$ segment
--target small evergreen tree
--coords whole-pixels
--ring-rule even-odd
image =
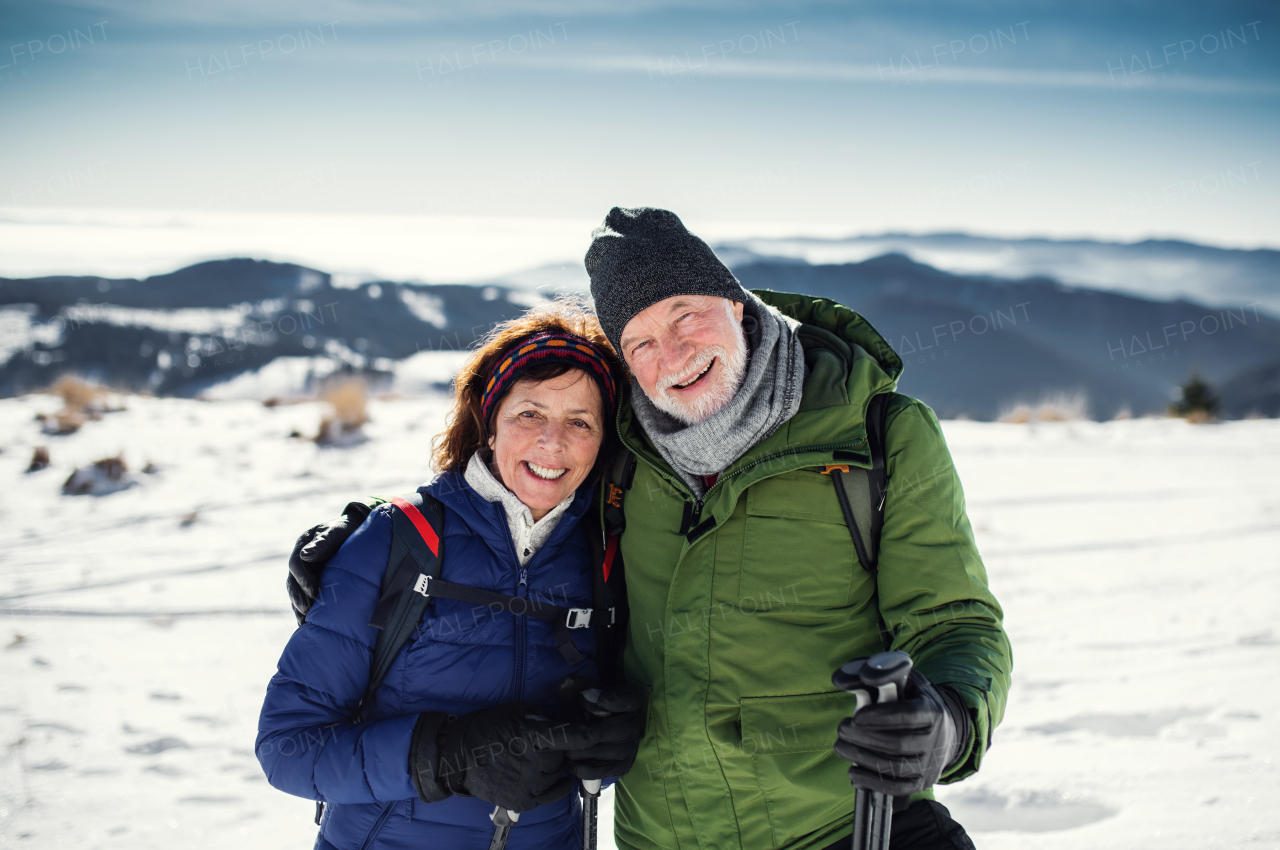
[[[1213,416],[1218,406],[1218,400],[1212,389],[1202,378],[1198,372],[1193,372],[1188,381],[1180,387],[1182,395],[1181,399],[1174,407],[1174,411],[1178,416],[1189,417],[1208,418]]]

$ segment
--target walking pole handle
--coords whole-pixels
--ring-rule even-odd
[[[913,665],[910,657],[907,653],[898,651],[880,653],[869,658],[863,666],[860,673],[863,684],[877,689],[877,702],[894,702],[902,697]]]
[[[601,718],[610,716],[610,712],[599,707],[598,702],[601,692],[600,687],[590,687],[583,690],[579,694],[585,713],[592,717]],[[600,792],[602,781],[596,778],[595,780],[580,780],[583,792],[591,796],[598,796]]]
[[[903,695],[913,665],[909,654],[899,651],[880,652],[866,659],[856,659],[841,666],[832,676],[833,685],[854,695],[856,702],[853,714],[870,704],[898,701]],[[892,815],[897,806],[893,797],[863,788],[857,788],[852,843],[854,850],[888,850]]]
[[[490,814],[490,818],[494,824],[494,831],[489,850],[505,850],[511,828],[515,825],[519,817],[519,813],[496,805],[494,811]]]

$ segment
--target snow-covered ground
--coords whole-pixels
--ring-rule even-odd
[[[0,692],[0,846],[306,848],[313,841],[312,805],[269,788],[251,751],[262,692],[294,624],[283,593],[284,559],[297,533],[336,512],[352,495],[404,492],[426,477],[428,446],[448,404],[443,397],[372,403],[367,443],[326,450],[289,433],[315,434],[322,411],[314,403],[266,408],[256,402],[127,398],[126,408],[63,438],[42,435],[33,416],[59,407],[52,396],[0,401]],[[1280,847],[1280,625],[1280,421],[1250,421],[1200,427],[1163,419],[1114,422],[1016,425],[957,422],[944,425],[967,489],[970,513],[1012,636],[1017,667],[1008,713],[980,775],[939,793],[984,848],[1143,848]],[[73,468],[122,451],[138,484],[107,496],[61,496],[60,487]],[[52,467],[24,473],[35,445],[49,446]]]

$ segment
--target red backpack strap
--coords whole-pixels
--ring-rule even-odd
[[[382,593],[369,622],[379,632],[372,659],[370,677],[366,691],[355,711],[357,720],[385,676],[393,660],[412,634],[430,601],[424,589],[431,578],[438,574],[442,547],[444,510],[440,502],[430,495],[419,493],[393,499],[386,508],[393,522],[392,544],[382,584]]]
[[[427,546],[432,556],[438,558],[439,544],[439,534],[423,514],[419,508],[408,500],[402,497],[396,497],[391,500],[391,504],[400,509],[411,522],[420,537]]]

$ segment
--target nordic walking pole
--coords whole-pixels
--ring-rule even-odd
[[[511,829],[518,821],[520,813],[496,805],[489,817],[494,824],[494,831],[489,850],[505,850]],[[537,715],[528,715],[529,719],[546,721],[548,718]]]
[[[583,850],[597,850],[598,833],[598,806],[602,780],[594,780],[581,780],[583,811]],[[593,717],[607,717],[609,713],[598,708],[598,700],[602,690],[593,687],[583,690],[580,695],[585,706],[586,712]]]
[[[602,690],[589,678],[578,674],[571,674],[562,681],[558,688],[561,700],[571,703],[577,698],[580,707],[587,716],[594,718],[607,718],[611,714],[597,705]],[[582,850],[597,850],[598,836],[598,805],[601,787],[601,779],[590,780],[580,779],[583,810],[582,833]]]
[[[489,815],[495,826],[489,850],[505,850],[511,828],[515,825],[519,817],[519,813],[505,809],[496,805],[494,811]]]
[[[835,686],[854,694],[856,701],[854,713],[868,705],[896,701],[903,695],[912,664],[911,657],[902,651],[880,652],[867,659],[856,659],[841,666],[831,678]],[[888,850],[894,805],[894,798],[890,795],[855,786],[856,790],[852,850]]]

